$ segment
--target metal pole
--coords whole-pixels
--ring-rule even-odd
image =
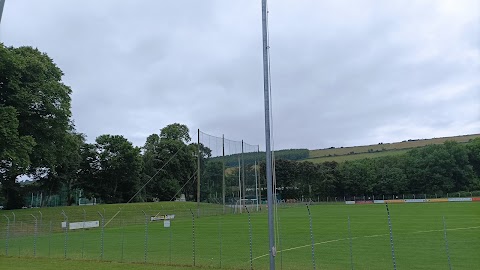
[[[37,235],[37,231],[38,221],[36,217],[32,214],[31,215],[35,220],[34,234],[33,249],[33,256],[36,257],[36,247]]]
[[[40,213],[40,228],[44,227],[43,226],[43,213],[41,211],[37,211]]]
[[[190,210],[192,217],[192,253],[193,265],[195,268],[196,263],[195,250],[195,217],[191,209]]]
[[[353,254],[352,243],[351,231],[350,216],[348,216],[348,231],[349,241],[350,255],[350,259],[351,269],[354,270],[353,258]]]
[[[85,229],[86,217],[86,213],[85,209],[81,209],[83,210],[83,218],[82,235],[82,260],[84,257],[85,241]]]
[[[317,269],[316,268],[315,256],[315,252],[314,248],[315,244],[313,234],[312,221],[311,214],[308,203],[307,206],[306,204],[307,208],[309,217],[310,233],[311,241],[311,248],[312,260],[313,270]]]
[[[261,180],[260,171],[260,161],[258,164],[259,169],[258,167],[258,171],[258,198],[260,206],[260,211],[261,209],[262,198],[261,189],[261,182],[260,178]],[[260,154],[260,149],[259,151],[260,146],[258,144],[257,149],[257,153]]]
[[[197,139],[197,146],[198,144],[197,151],[197,217],[198,215],[199,208],[200,202],[200,187],[201,189],[200,182],[201,173],[200,164],[200,131],[198,128]]]
[[[242,194],[241,177],[241,165],[240,156],[238,159],[238,176],[239,192],[239,212],[242,213]]]
[[[10,218],[9,220],[8,216],[4,215],[4,216],[7,220],[6,236],[5,247],[5,255],[8,256],[9,242],[10,223]]]
[[[452,267],[450,257],[448,241],[447,234],[447,229],[444,215],[443,217],[443,224],[444,232],[444,236],[446,251],[447,256],[448,260],[449,269],[452,270]]]
[[[245,201],[246,196],[245,195],[246,191],[245,182],[245,170],[244,153],[244,142],[242,139],[241,143],[242,141],[241,152],[242,150],[241,157],[241,167],[242,185],[242,198],[245,203]]]
[[[257,169],[257,163],[255,159],[254,169],[255,175],[255,190],[256,206],[256,210],[258,213],[259,209],[259,204],[258,191],[258,187],[257,180],[258,182]]]
[[[0,0],[0,22],[1,24],[2,15],[4,7],[5,0]]]
[[[390,237],[391,249],[392,256],[393,268],[394,270],[398,269],[396,267],[396,261],[394,249],[394,244],[393,237],[392,226],[391,221],[390,214],[388,206],[388,203],[385,203],[387,212],[388,221]]]
[[[220,216],[219,219],[218,229],[219,229],[219,256],[220,266],[219,264],[220,270],[222,267],[222,243],[223,245],[222,236],[222,216]]]
[[[61,214],[64,216],[65,227],[65,231],[64,246],[64,259],[68,258],[67,257],[67,251],[68,235],[68,226],[69,226],[68,222],[68,218],[65,212],[62,210]]]
[[[148,262],[147,261],[148,243],[148,218],[146,212],[142,210],[143,213],[145,218],[145,232],[144,249],[144,263]]]
[[[276,249],[274,243],[274,232],[273,209],[273,187],[272,166],[271,145],[270,138],[271,140],[270,126],[271,128],[270,119],[270,99],[269,94],[270,90],[269,75],[269,56],[268,49],[269,51],[267,27],[267,0],[262,0],[262,29],[263,51],[263,64],[264,86],[264,96],[265,118],[265,130],[266,152],[266,170],[267,192],[268,218],[269,240],[269,252],[270,270],[275,270],[275,261]]]
[[[104,216],[100,211],[97,211],[97,212],[101,217],[101,252],[100,256],[101,260],[103,260],[104,250],[104,230],[105,224],[104,219],[105,221]]]
[[[250,213],[247,206],[245,204],[245,208],[246,210],[248,215],[249,231],[249,239],[250,257],[250,269],[253,270],[253,259],[252,242],[252,229]]]
[[[225,185],[225,142],[224,135],[222,135],[222,164],[223,168],[222,173],[222,194],[223,210],[223,214],[225,214],[225,190],[226,192]]]

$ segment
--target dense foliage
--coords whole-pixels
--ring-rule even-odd
[[[421,148],[412,149],[403,155],[399,155],[349,161],[343,163],[329,162],[318,164],[307,162],[297,162],[285,160],[277,160],[275,166],[278,191],[282,198],[289,199],[298,199],[303,196],[312,198],[323,197],[336,197],[366,195],[424,194],[436,194],[440,196],[449,193],[464,191],[480,190],[480,173],[479,169],[480,145],[480,137],[467,143],[459,143],[452,141],[448,141],[441,145],[431,145]],[[262,163],[262,173],[266,164]]]

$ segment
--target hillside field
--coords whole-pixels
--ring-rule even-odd
[[[470,134],[472,135],[467,135],[448,137],[428,139],[413,140],[391,143],[381,143],[373,145],[360,146],[322,149],[312,150],[309,151],[309,158],[301,160],[304,161],[310,161],[315,163],[319,163],[329,161],[343,162],[343,161],[367,158],[372,158],[391,155],[396,155],[405,153],[410,149],[421,147],[432,144],[441,144],[448,140],[452,140],[460,143],[464,143],[476,138],[480,137],[480,134]]]
[[[218,215],[222,209],[216,205],[201,204],[200,218],[195,219],[195,242],[193,242],[193,229],[190,209],[196,206],[192,203],[144,203],[124,205],[105,205],[63,208],[71,222],[83,220],[83,208],[87,214],[87,220],[99,220],[100,213],[105,216],[105,221],[112,219],[105,227],[103,238],[103,259],[101,255],[101,228],[63,232],[59,225],[63,219],[60,208],[42,209],[42,223],[35,241],[32,214],[39,218],[39,209],[28,209],[16,211],[15,229],[11,223],[8,247],[9,253],[6,257],[6,218],[0,222],[0,265],[8,265],[10,269],[24,269],[34,261],[36,269],[64,268],[60,265],[72,265],[72,269],[120,269],[122,265],[131,269],[186,269],[193,265],[193,255],[195,250],[195,265],[207,269],[215,268],[230,269],[250,269],[249,223],[247,213]],[[445,215],[450,261],[454,269],[473,269],[480,264],[480,202],[466,202],[462,203],[390,204],[390,211],[397,269],[448,269],[448,260],[442,218]],[[351,269],[351,260],[355,269],[389,269],[393,268],[388,222],[385,205],[364,205],[321,204],[310,206],[311,212],[315,264],[318,269]],[[312,269],[312,240],[309,227],[309,216],[305,205],[283,205],[278,208],[278,236],[276,261],[278,269]],[[251,213],[253,269],[268,269],[268,240],[266,211]],[[158,214],[176,214],[170,228],[164,228],[162,222],[148,222],[146,228],[142,209],[148,216]],[[12,214],[6,211],[1,212],[7,215],[12,220]],[[32,259],[35,247],[38,259]],[[349,239],[348,220],[349,216],[351,230]],[[120,206],[124,209],[116,215]],[[57,258],[52,261],[44,258]],[[64,261],[65,253],[68,260]]]

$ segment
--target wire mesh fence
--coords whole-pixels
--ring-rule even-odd
[[[56,258],[60,259],[89,260],[144,263],[164,265],[195,266],[206,268],[239,269],[268,269],[268,241],[266,212],[247,211],[223,214],[223,206],[215,204],[200,204],[201,217],[195,215],[195,203],[164,203],[132,204],[120,208],[103,205],[79,207],[16,210],[14,223],[12,212],[2,211],[4,215],[0,225],[0,255]],[[476,269],[480,263],[478,252],[480,248],[480,214],[477,202],[451,203],[389,205],[390,220],[384,204],[358,205],[332,204],[309,204],[289,204],[279,205],[277,213],[279,223],[276,240],[276,261],[278,269],[393,269],[395,264],[396,269]]]
[[[259,146],[249,144],[243,141],[236,141],[224,138],[207,134],[198,130],[199,158],[199,166],[198,179],[200,179],[201,201],[221,204],[229,207],[235,211],[242,212],[246,206],[253,209],[258,210],[261,202],[261,184],[259,170],[259,161],[262,157],[259,151]]]

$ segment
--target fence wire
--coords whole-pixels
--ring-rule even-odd
[[[268,235],[266,231],[266,211],[223,214],[223,206],[219,204],[200,204],[200,219],[191,213],[196,208],[196,203],[162,202],[158,203],[137,203],[125,205],[119,215],[117,206],[102,205],[79,207],[27,209],[15,211],[15,224],[12,212],[6,211],[0,223],[0,256],[59,258],[75,260],[97,260],[183,266],[188,265],[209,269],[217,268],[254,269],[268,269]],[[279,204],[282,233],[276,256],[277,267],[285,269],[312,269],[312,257],[318,269],[392,269],[392,258],[388,219],[384,204],[355,205],[315,203],[309,204],[310,216],[304,204]],[[480,248],[480,215],[477,201],[452,203],[419,204],[389,204],[390,223],[394,230],[396,268],[401,269],[476,269],[480,263],[478,252]]]

